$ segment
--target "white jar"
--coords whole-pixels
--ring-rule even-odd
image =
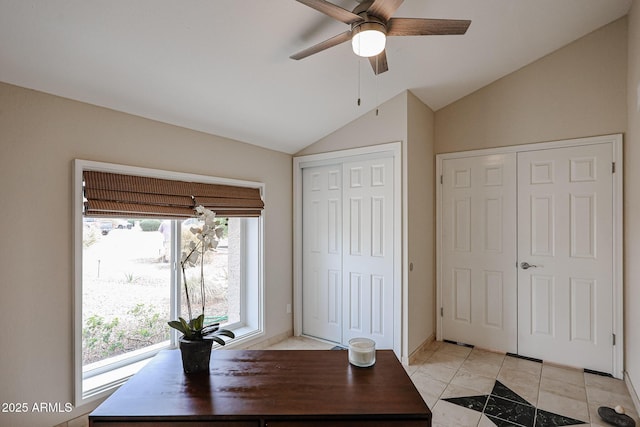
[[[359,367],[369,367],[375,364],[376,359],[375,348],[375,341],[367,338],[354,338],[349,341],[348,358],[350,363]]]

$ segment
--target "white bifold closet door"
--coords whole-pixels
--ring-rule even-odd
[[[334,165],[303,168],[303,280],[302,289],[303,311],[303,334],[345,344],[353,337],[368,337],[375,340],[378,348],[393,349],[394,299],[394,187],[393,158],[377,158],[351,161]]]

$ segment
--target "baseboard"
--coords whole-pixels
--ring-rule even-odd
[[[243,349],[252,350],[261,350],[276,344],[289,338],[293,336],[293,330],[289,330],[282,333],[276,335],[267,339],[263,339],[259,341],[254,341],[247,345],[243,346]]]
[[[433,334],[427,338],[420,346],[409,355],[408,361],[408,365],[411,365],[415,363],[420,353],[425,349],[432,343],[435,341],[435,334]]]
[[[627,372],[625,370],[624,373],[624,380],[630,395],[633,401],[635,408],[636,413],[640,414],[640,400],[637,393],[636,389],[633,384]]]

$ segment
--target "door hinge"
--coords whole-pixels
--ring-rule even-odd
[[[612,162],[612,173],[615,173],[616,171],[616,167],[614,166],[616,166],[615,162]]]
[[[440,310],[440,316],[443,317],[443,307],[441,307]]]
[[[616,344],[616,335],[614,334],[612,334],[612,345],[615,346]]]
[[[440,175],[440,184],[443,184],[443,175]]]

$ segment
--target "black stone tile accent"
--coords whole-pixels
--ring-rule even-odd
[[[497,380],[490,395],[465,396],[442,399],[449,402],[484,414],[498,427],[549,427],[585,424],[585,422],[558,414],[553,413],[536,408],[516,393]]]
[[[493,416],[487,415],[485,414],[489,420],[490,420],[498,427],[523,427],[519,425]]]
[[[484,411],[488,396],[483,394],[482,396],[474,396],[462,397],[446,398],[442,399],[444,400],[457,405],[480,412]]]
[[[565,426],[573,425],[586,424],[584,422],[579,420],[564,416],[552,413],[539,409],[537,409],[536,420],[535,427],[542,427]]]
[[[531,403],[530,403],[507,387],[499,381],[496,380],[494,387],[491,393],[493,395],[519,403],[531,406]]]
[[[494,396],[490,396],[488,400],[484,413],[506,421],[527,427],[534,427],[535,419],[536,412],[535,408],[527,404],[517,403],[509,400]]]

